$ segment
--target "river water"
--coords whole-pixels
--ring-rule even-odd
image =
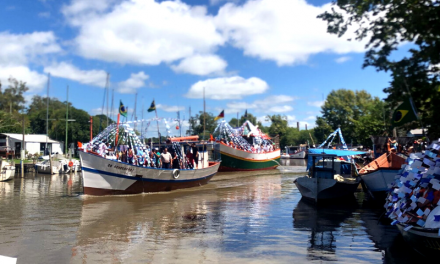
[[[279,170],[244,173],[219,173],[205,186],[166,193],[110,197],[91,197],[82,195],[81,175],[47,175],[28,173],[21,179],[17,174],[13,181],[0,182],[0,255],[19,258],[17,263],[226,263],[322,263],[326,262],[349,263],[412,263],[425,261],[406,245],[396,228],[379,219],[382,212],[381,208],[366,200],[362,192],[356,193],[354,198],[343,205],[328,205],[324,207],[317,207],[302,200],[293,180],[305,172],[305,162],[290,160]]]

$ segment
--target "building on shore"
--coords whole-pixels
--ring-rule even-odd
[[[54,153],[63,154],[63,148],[62,150],[63,143],[55,140],[51,139],[45,135],[37,134],[26,134],[25,137],[25,150],[30,154],[36,154],[41,155],[45,154],[46,142],[47,144],[47,148],[50,153]],[[22,144],[23,134],[7,133],[0,133],[0,157],[10,157],[12,154],[12,157],[19,157]]]

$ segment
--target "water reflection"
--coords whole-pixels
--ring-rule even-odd
[[[309,244],[307,251],[307,258],[310,260],[314,260],[333,261],[337,260],[335,253],[336,249],[336,237],[334,233],[347,218],[351,217],[357,206],[356,200],[354,198],[347,201],[343,204],[328,204],[324,206],[318,206],[304,199],[300,200],[293,212],[293,225],[295,229],[299,229],[305,231],[310,231]]]
[[[280,195],[281,187],[281,177],[276,175],[241,179],[234,188],[222,181],[201,187],[197,191],[193,189],[157,194],[149,194],[119,197],[84,197],[79,228],[77,234],[77,242],[73,250],[71,262],[75,263],[84,262],[110,262],[114,261],[123,262],[135,260],[145,262],[171,262],[176,259],[185,262],[203,262],[208,260],[217,261],[221,258],[220,249],[228,250],[228,246],[236,251],[239,246],[236,240],[244,240],[231,234],[228,230],[244,228],[249,230],[265,224],[264,217],[270,205],[269,201]]]
[[[287,167],[294,166],[301,166],[303,167],[307,165],[307,159],[281,159],[280,165],[281,164],[283,166],[289,166]]]

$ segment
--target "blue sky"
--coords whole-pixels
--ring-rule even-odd
[[[52,74],[50,96],[66,100],[66,85],[70,86],[69,99],[75,107],[83,109],[92,114],[101,113],[106,73],[110,74],[111,89],[114,89],[115,106],[121,100],[132,110],[134,106],[135,93],[138,93],[138,115],[140,119],[142,102],[146,110],[154,97],[158,108],[158,115],[162,117],[175,117],[178,110],[188,120],[188,109],[191,105],[193,114],[203,109],[202,91],[205,86],[207,110],[216,115],[224,108],[227,120],[247,110],[261,119],[268,114],[287,115],[290,125],[295,126],[297,121],[312,128],[324,98],[331,90],[342,88],[356,90],[365,89],[375,96],[387,97],[382,91],[390,81],[390,74],[377,72],[372,68],[362,69],[365,42],[345,41],[349,36],[341,38],[326,33],[326,24],[315,16],[330,8],[328,1],[278,0],[231,1],[223,0],[164,1],[144,0],[71,0],[67,1],[49,0],[2,0],[0,12],[0,81],[6,85],[9,75],[26,82],[31,88],[25,98],[46,94],[47,72]],[[152,118],[153,114],[144,112],[144,118]]]

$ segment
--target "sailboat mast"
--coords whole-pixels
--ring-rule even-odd
[[[110,109],[110,119],[114,118],[113,117],[114,105],[114,87],[112,90],[112,101]]]
[[[108,127],[109,119],[109,90],[108,92],[109,86],[109,75],[110,77],[109,73],[107,73],[106,84],[107,101],[107,120],[106,127]]]
[[[68,95],[69,87],[67,84],[67,90],[66,95],[67,93],[66,104],[66,130],[65,147],[65,152],[67,158],[68,150],[68,112],[69,106]]]
[[[142,96],[142,111],[141,116],[142,120],[141,125],[141,140],[143,144],[144,142],[143,134],[143,130],[144,114],[144,99]]]
[[[132,120],[135,120],[136,122],[137,118],[136,112],[137,110],[137,92],[135,95],[135,100],[134,111],[132,115]],[[137,125],[135,121],[134,126],[135,131],[136,129],[136,125]]]
[[[46,115],[46,137],[45,152],[47,152],[48,142],[48,118],[49,102],[49,95],[50,79],[50,73],[48,73],[47,91],[47,97],[46,104],[47,108]],[[50,156],[50,153],[49,154]]]

